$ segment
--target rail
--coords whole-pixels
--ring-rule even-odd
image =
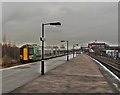
[[[111,71],[119,78],[120,78],[119,74],[120,76],[120,66],[118,62],[114,61],[111,59],[101,56],[97,56],[92,54],[87,54],[100,62],[105,66]],[[112,61],[111,62],[111,60],[112,60]]]

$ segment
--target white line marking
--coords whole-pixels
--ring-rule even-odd
[[[9,70],[7,69],[12,69],[25,66],[33,64],[37,64],[37,62],[32,62],[34,63],[29,63],[20,65],[7,68],[1,69],[0,70],[0,71]],[[39,62],[39,61],[38,60],[38,62]]]
[[[113,75],[111,76],[114,76],[120,83],[120,80],[116,75],[103,65],[98,61],[95,59],[89,56],[87,56],[99,64],[106,70],[111,74]]]
[[[12,69],[25,66],[34,64],[38,64],[36,63],[38,62],[42,62],[41,61],[37,61],[37,62],[29,63],[24,64],[16,66],[6,68],[2,69],[0,69],[0,71],[9,70],[7,69]],[[62,57],[64,57],[63,55]],[[53,57],[52,59],[54,59]],[[50,60],[49,58],[48,60]],[[44,61],[46,61],[45,59]],[[57,58],[57,57],[56,56],[56,58]]]
[[[4,69],[0,69],[0,71],[9,70],[7,69],[12,69],[25,66],[33,64],[38,64],[35,62],[31,63],[29,63],[16,66],[5,68]],[[73,58],[70,56],[73,54],[69,55],[71,58],[69,59]],[[38,61],[36,62],[41,62],[39,61]],[[63,55],[62,57],[64,57]],[[52,59],[54,59],[53,57]],[[48,60],[50,60],[49,58]],[[45,59],[44,61],[46,61]],[[56,58],[57,58],[57,57],[56,56]]]

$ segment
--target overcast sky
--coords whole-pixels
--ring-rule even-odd
[[[26,43],[36,43],[40,44],[39,38],[41,35],[41,23],[60,21],[63,25],[58,27],[49,26],[45,26],[45,31],[46,45],[61,45],[60,40],[69,40],[69,41],[71,45],[77,43],[81,45],[85,45],[90,42],[96,40],[109,43],[110,44],[117,44],[118,42],[118,3],[116,2],[106,2],[100,3],[96,2],[80,2],[74,3],[70,2],[64,3],[66,2],[60,3],[54,3],[56,2],[46,3],[39,2],[37,3],[30,2],[24,3],[26,2],[16,3],[13,2],[9,3],[2,3],[2,28],[3,36],[6,35],[6,39],[11,41],[13,43],[17,43],[15,44],[20,45]]]

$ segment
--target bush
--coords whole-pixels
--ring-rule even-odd
[[[7,55],[4,55],[2,59],[2,67],[7,67],[11,66],[11,62],[12,58]]]

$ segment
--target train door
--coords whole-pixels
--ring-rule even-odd
[[[23,60],[28,60],[28,49],[26,48],[23,49],[23,55],[24,53],[23,57]]]

